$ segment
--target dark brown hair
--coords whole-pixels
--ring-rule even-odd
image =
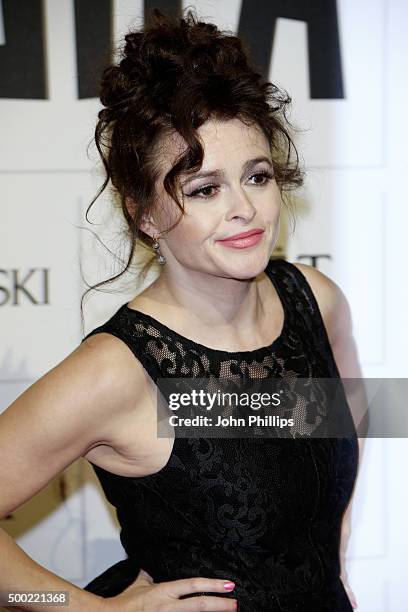
[[[293,127],[287,119],[286,110],[291,101],[290,96],[271,82],[266,81],[251,62],[249,50],[243,40],[226,30],[221,31],[212,23],[199,21],[194,10],[188,8],[185,17],[177,18],[154,8],[149,21],[142,29],[126,33],[124,47],[119,49],[121,60],[103,70],[100,87],[100,99],[103,106],[99,113],[95,133],[95,142],[106,173],[105,181],[87,209],[86,218],[91,207],[110,181],[125,218],[130,246],[128,260],[122,272],[89,288],[82,297],[81,302],[88,291],[115,280],[130,268],[138,240],[141,245],[151,247],[152,239],[140,229],[142,217],[152,212],[155,205],[156,191],[155,186],[159,175],[158,146],[165,136],[177,130],[187,145],[186,150],[167,174],[163,183],[166,191],[174,200],[182,213],[184,209],[177,195],[179,173],[200,169],[205,153],[195,130],[210,119],[228,120],[236,117],[249,125],[255,123],[261,128],[269,141],[276,180],[281,193],[302,185],[304,173],[299,169],[299,157],[287,126]],[[292,149],[296,157],[292,161]]]

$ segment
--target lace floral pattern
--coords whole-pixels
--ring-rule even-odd
[[[352,492],[357,472],[358,454],[357,438],[310,438],[310,433],[326,419],[317,404],[306,412],[300,401],[294,406],[295,438],[175,438],[169,461],[159,472],[145,477],[126,477],[113,474],[92,464],[108,500],[116,509],[121,528],[121,542],[129,558],[116,564],[91,582],[86,589],[106,597],[118,594],[135,579],[141,567],[151,574],[155,582],[195,576],[227,578],[236,581],[236,589],[228,596],[238,599],[238,609],[247,612],[279,611],[350,612],[352,608],[339,577],[339,544],[341,520]],[[241,387],[251,381],[270,378],[339,378],[339,374],[316,300],[303,274],[291,263],[282,258],[269,261],[266,271],[278,293],[285,315],[282,331],[272,344],[255,350],[232,353],[208,348],[183,337],[150,316],[123,305],[107,322],[90,333],[107,332],[123,339],[154,381],[161,377],[225,379]]]

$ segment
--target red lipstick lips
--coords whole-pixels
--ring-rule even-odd
[[[222,245],[235,248],[245,248],[256,245],[261,240],[264,230],[260,228],[256,228],[251,230],[237,234],[218,241]]]

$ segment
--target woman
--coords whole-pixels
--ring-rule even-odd
[[[208,23],[198,22],[190,10],[185,19],[175,20],[155,10],[153,22],[143,30],[128,33],[121,63],[104,70],[101,92],[102,108],[95,138],[109,178],[120,197],[131,240],[130,265],[137,239],[156,250],[163,271],[151,285],[89,334],[75,351],[20,396],[1,417],[1,445],[2,511],[5,516],[47,484],[58,473],[81,456],[91,462],[109,501],[116,507],[122,529],[120,538],[129,558],[114,565],[81,590],[35,564],[3,531],[1,535],[4,553],[0,562],[0,592],[20,584],[24,589],[68,590],[72,610],[214,610],[330,612],[352,610],[344,563],[350,501],[357,473],[358,449],[357,438],[310,438],[316,423],[297,420],[289,439],[161,438],[156,433],[156,385],[159,377],[221,379],[237,384],[291,376],[311,378],[361,377],[352,336],[348,303],[337,285],[312,267],[271,258],[278,237],[282,190],[302,183],[301,171],[288,159],[292,142],[281,115],[288,101],[251,66],[241,41]]]

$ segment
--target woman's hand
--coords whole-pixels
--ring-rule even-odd
[[[212,596],[198,596],[179,600],[180,596],[196,592],[217,592],[222,593],[231,592],[231,588],[227,589],[223,586],[228,580],[205,578],[207,577],[195,577],[159,583],[154,583],[152,578],[148,573],[141,569],[135,581],[121,593],[114,597],[105,599],[101,610],[108,612],[148,612],[174,612],[215,611],[237,610],[237,604],[235,599]]]

